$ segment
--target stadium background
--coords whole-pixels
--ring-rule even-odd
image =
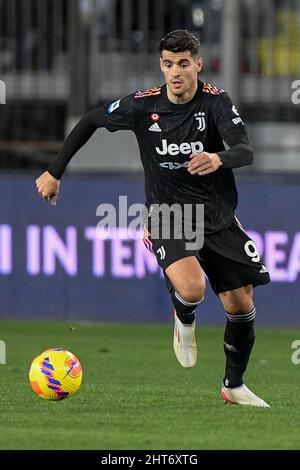
[[[0,79],[6,83],[6,104],[1,106],[0,134],[1,204],[0,239],[1,317],[64,318],[150,322],[169,321],[171,305],[157,266],[141,245],[124,240],[99,246],[91,231],[97,225],[96,208],[101,203],[118,204],[118,195],[128,195],[130,203],[143,202],[143,181],[137,146],[132,133],[123,131],[115,134],[100,129],[71,162],[63,183],[57,208],[48,207],[36,196],[34,179],[54,158],[66,135],[84,112],[109,100],[117,99],[138,89],[145,89],[163,82],[158,64],[157,45],[165,32],[179,27],[193,29],[200,37],[205,65],[201,78],[227,90],[233,98],[248,126],[255,149],[254,166],[235,171],[241,199],[237,215],[247,230],[253,232],[263,258],[271,273],[274,284],[255,290],[260,324],[299,325],[297,299],[300,265],[299,191],[300,167],[299,161],[300,139],[299,128],[300,106],[292,102],[293,84],[300,77],[299,30],[300,4],[296,1],[281,0],[209,1],[85,0],[9,0],[0,3]],[[207,299],[201,317],[204,323],[222,323],[223,315],[218,302],[208,288]],[[103,266],[97,266],[97,256],[104,257]]]
[[[291,363],[292,343],[299,338],[300,206],[299,120],[300,116],[300,1],[294,0],[0,0],[0,216],[0,337],[7,345],[7,365],[0,365],[2,375],[0,448],[182,448],[299,448],[299,432],[291,432],[289,423],[300,420],[295,362]],[[247,411],[220,412],[217,395],[223,370],[222,329],[213,327],[224,324],[224,314],[217,299],[208,287],[205,301],[199,310],[201,360],[191,375],[185,375],[172,356],[171,303],[155,260],[137,240],[108,240],[102,243],[95,238],[96,208],[101,202],[117,205],[119,196],[127,195],[129,204],[144,201],[142,172],[134,136],[128,132],[110,133],[99,129],[72,161],[64,177],[57,206],[53,208],[40,199],[35,189],[35,180],[54,158],[72,127],[87,110],[135,91],[161,84],[157,47],[165,32],[179,28],[189,28],[199,35],[205,64],[201,78],[229,92],[247,125],[255,150],[255,165],[235,171],[240,196],[238,217],[256,242],[273,280],[272,284],[255,289],[257,321],[259,338],[249,372],[252,383],[272,405],[269,417]],[[36,402],[27,386],[27,370],[32,358],[49,345],[68,347],[83,361],[85,377],[81,392],[62,408]],[[5,101],[2,81],[6,87]]]

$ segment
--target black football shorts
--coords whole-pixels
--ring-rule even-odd
[[[266,284],[270,282],[270,277],[266,268],[262,263],[258,252],[254,242],[249,238],[237,219],[236,219],[230,227],[218,232],[204,237],[204,246],[199,250],[187,250],[185,240],[179,239],[151,239],[151,232],[145,229],[144,242],[145,246],[156,256],[159,265],[163,268],[164,272],[170,265],[179,260],[186,257],[195,256],[198,260],[208,278],[213,290],[217,294],[224,292],[233,290],[248,285],[256,286]],[[166,281],[170,291],[172,286],[165,273]]]

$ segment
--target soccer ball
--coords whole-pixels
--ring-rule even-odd
[[[82,381],[82,368],[80,363],[76,356],[67,350],[56,348],[58,349],[49,349],[43,352],[32,361],[29,373],[29,380],[32,388],[36,394],[45,399],[54,400],[60,400],[69,397],[78,391]]]

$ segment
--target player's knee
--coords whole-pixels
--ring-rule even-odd
[[[250,300],[245,300],[243,301],[238,301],[227,304],[225,307],[226,312],[227,312],[233,315],[236,314],[246,313],[250,312],[253,308],[253,302]]]
[[[192,279],[186,279],[180,284],[180,288],[177,291],[181,298],[186,301],[191,303],[198,302],[203,299],[204,295],[205,286],[200,281]]]
[[[239,289],[235,291],[231,291],[225,292],[220,295],[224,308],[227,312],[231,314],[248,313],[253,307],[253,295],[252,286],[246,286],[246,287]]]

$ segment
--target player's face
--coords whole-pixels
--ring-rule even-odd
[[[175,53],[169,51],[163,50],[160,62],[161,69],[164,75],[168,89],[168,94],[175,102],[180,100],[180,98],[188,100],[190,96],[192,97],[196,91],[197,87],[197,74],[201,71],[203,63],[201,58],[192,56],[190,51]]]

